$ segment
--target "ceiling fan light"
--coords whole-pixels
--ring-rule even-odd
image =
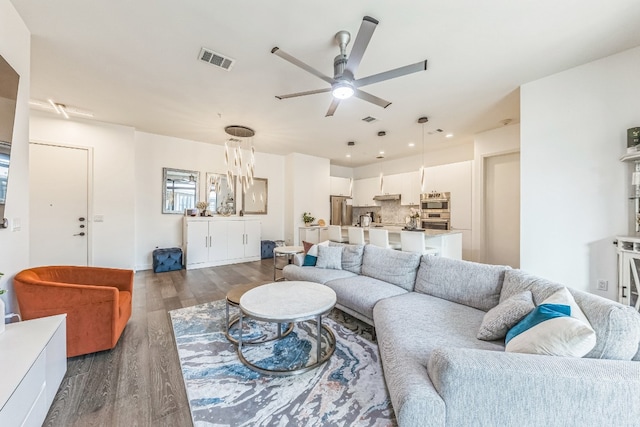
[[[340,99],[346,99],[351,97],[354,93],[354,89],[351,83],[346,81],[342,81],[333,85],[332,94],[335,98]]]

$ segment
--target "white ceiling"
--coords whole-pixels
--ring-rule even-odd
[[[256,150],[279,154],[295,152],[330,158],[332,163],[354,166],[373,163],[381,145],[389,159],[421,153],[422,131],[426,131],[426,151],[469,142],[475,133],[500,126],[503,119],[519,120],[519,85],[639,45],[640,2],[636,0],[458,0],[454,1],[428,0],[399,1],[377,0],[304,2],[292,0],[177,1],[157,0],[72,1],[12,0],[32,34],[32,66],[31,99],[51,100],[94,113],[95,120],[132,126],[141,131],[218,144],[225,143],[224,126],[236,123],[254,128]],[[332,77],[334,57],[340,52],[333,38],[338,30],[348,30],[354,39],[364,14],[380,21],[366,52],[356,79],[427,59],[428,70],[366,87],[367,92],[393,102],[386,110],[356,98],[343,101],[333,117],[324,117],[332,97],[327,93],[279,101],[274,95],[324,88],[328,84],[270,53],[274,45]],[[237,60],[231,72],[197,61],[200,47],[206,47]],[[356,141],[352,160],[345,159],[348,141]],[[430,118],[424,129],[416,121],[423,114]],[[456,136],[447,140],[442,133],[429,134],[439,128]],[[379,120],[366,124],[361,118],[374,116]],[[388,133],[383,139],[376,135],[381,129]],[[417,146],[409,149],[410,140]]]

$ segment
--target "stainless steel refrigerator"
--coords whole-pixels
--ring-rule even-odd
[[[330,225],[353,225],[352,210],[352,201],[351,197],[337,196],[330,196],[331,210]]]

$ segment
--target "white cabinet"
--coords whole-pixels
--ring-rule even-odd
[[[199,268],[243,262],[260,260],[261,233],[261,225],[260,220],[236,217],[231,218],[223,217],[185,217],[183,225],[183,240],[184,262],[187,269]]]
[[[396,174],[383,177],[383,189],[381,192],[378,185],[378,195],[383,194],[400,194],[402,190],[402,186],[403,174]]]
[[[419,205],[420,199],[420,175],[418,171],[400,174],[401,178],[401,192],[400,190],[401,198],[401,205],[415,206]]]
[[[328,227],[310,227],[299,227],[299,245],[302,245],[302,242],[317,243],[329,240]]]
[[[52,403],[66,371],[66,314],[8,324],[4,333],[0,334],[0,366],[4,367],[0,384],[0,426],[41,426]]]
[[[359,207],[368,206],[376,206],[376,205],[373,199],[374,196],[381,194],[379,186],[379,177],[369,178],[354,180],[354,206],[361,206]]]
[[[350,178],[335,177],[331,176],[330,179],[330,195],[348,196],[350,193]]]
[[[451,225],[452,229],[471,229],[472,218],[471,214],[472,200],[472,161],[461,162],[431,167],[426,168],[425,173],[425,193],[434,191],[451,193]]]

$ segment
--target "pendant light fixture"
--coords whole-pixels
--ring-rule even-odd
[[[417,122],[422,125],[422,165],[419,170],[420,180],[420,184],[421,194],[425,191],[425,162],[424,154],[425,146],[425,131],[424,127],[428,120],[429,119],[425,116],[418,118]]]
[[[379,184],[380,194],[384,194],[384,178],[382,166],[382,162],[380,162]],[[382,142],[382,138],[380,140],[380,147],[379,154],[375,157],[380,160],[384,159],[384,152]],[[379,131],[378,134],[379,137],[384,137],[387,133],[384,131]]]
[[[225,141],[225,164],[227,168],[227,177],[230,189],[234,191],[233,177],[238,177],[241,188],[244,194],[253,185],[255,168],[255,150],[252,139],[255,134],[254,130],[245,126],[235,125],[225,127],[225,132],[232,137]]]
[[[353,153],[352,152],[352,148],[355,144],[355,142],[350,140],[347,144],[348,148],[348,152],[347,156],[349,159],[349,167],[352,169],[352,157]],[[352,175],[349,180],[349,197],[353,197],[353,170],[352,170],[351,175]]]

